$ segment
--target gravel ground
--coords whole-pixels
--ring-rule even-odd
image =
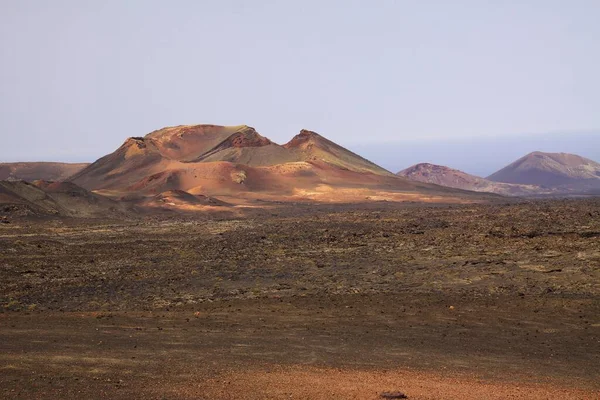
[[[599,398],[600,378],[600,200],[586,199],[483,205],[426,206],[412,205],[283,206],[239,219],[182,218],[142,219],[122,221],[14,218],[0,227],[0,398],[170,398],[378,398],[382,392],[401,391],[417,399],[479,398]]]

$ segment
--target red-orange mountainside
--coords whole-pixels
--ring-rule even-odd
[[[357,201],[378,200],[410,200],[437,201],[443,198],[453,202],[465,196],[473,201],[473,195],[465,192],[414,182],[401,178],[314,132],[303,130],[285,145],[280,145],[260,135],[255,129],[245,125],[237,126],[196,125],[162,128],[143,137],[130,137],[116,151],[101,158],[72,177],[71,181],[82,187],[114,197],[132,195],[151,196],[170,191],[183,191],[193,195],[224,197],[229,201],[233,198],[277,200]]]

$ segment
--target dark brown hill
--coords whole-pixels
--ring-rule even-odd
[[[109,218],[123,216],[134,212],[124,204],[108,198],[88,191],[70,182],[36,181],[32,183],[24,181],[0,181],[0,207],[8,212],[15,211],[21,215],[55,216],[70,217],[100,217]]]

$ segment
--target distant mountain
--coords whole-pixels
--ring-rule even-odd
[[[0,163],[0,180],[24,180],[30,182],[36,180],[63,181],[89,165],[89,163],[70,163],[48,162],[16,162],[14,163]]]
[[[193,199],[179,191],[194,195],[259,198],[278,200],[292,200],[305,199],[329,201],[353,201],[403,199],[437,201],[443,197],[470,197],[468,193],[410,181],[396,176],[388,171],[314,132],[303,130],[285,145],[279,145],[260,135],[255,129],[245,125],[237,126],[195,125],[163,128],[145,136],[128,138],[116,151],[101,158],[73,176],[70,181],[89,190],[98,190],[110,196],[129,196],[133,194],[148,196],[169,192],[169,198],[176,198],[175,204]]]
[[[585,158],[577,155],[565,153],[553,153],[533,152],[523,157],[504,168],[491,175],[487,179],[497,182],[538,185],[551,188],[558,188],[562,191],[586,191],[600,188],[600,163]]]
[[[544,189],[534,185],[524,185],[500,183],[495,182],[444,166],[427,163],[419,163],[397,173],[397,175],[416,181],[435,184],[443,186],[473,191],[493,193],[510,196],[526,196],[544,193]]]
[[[564,152],[581,155],[595,161],[600,162],[600,130],[593,132],[579,132],[539,134],[511,136],[511,135],[492,137],[485,135],[475,138],[440,138],[434,141],[414,139],[403,141],[380,142],[375,140],[371,141],[366,138],[360,142],[355,143],[349,148],[370,160],[377,160],[378,165],[395,172],[399,171],[407,167],[427,160],[439,165],[445,165],[465,171],[480,177],[486,177],[508,164],[499,166],[498,162],[502,160],[513,161],[523,156],[542,144],[548,148],[547,152]]]

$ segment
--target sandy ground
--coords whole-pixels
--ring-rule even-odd
[[[196,398],[204,396],[208,398],[250,399],[254,398],[275,399],[291,398],[330,399],[336,398],[351,399],[402,398],[402,394],[411,399],[499,399],[597,399],[600,392],[596,391],[567,388],[563,385],[552,383],[525,384],[517,382],[494,382],[484,381],[474,376],[462,376],[449,372],[443,374],[398,370],[356,371],[350,370],[306,368],[294,368],[281,370],[225,374],[210,382],[207,390],[201,384],[196,388],[178,388],[173,395],[183,397]]]

